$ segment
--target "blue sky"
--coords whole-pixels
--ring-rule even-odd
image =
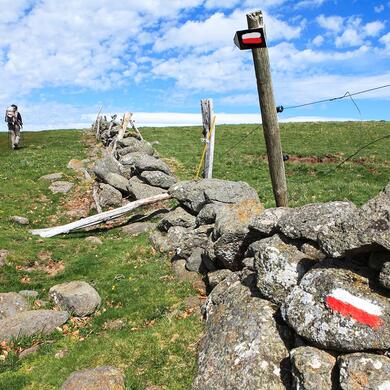
[[[11,103],[19,104],[28,130],[82,127],[89,125],[102,103],[105,113],[133,111],[138,125],[194,124],[199,122],[199,99],[213,97],[218,123],[253,123],[259,121],[259,109],[251,51],[239,51],[233,44],[234,31],[246,28],[246,12],[264,10],[276,103],[288,106],[350,93],[390,83],[390,1],[336,0],[224,0],[66,0],[0,0],[0,103],[4,108]],[[280,115],[280,121],[321,120],[390,120],[390,87],[355,97],[362,117],[349,99],[286,111]]]

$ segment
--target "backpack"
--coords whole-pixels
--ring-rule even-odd
[[[17,117],[17,113],[15,109],[11,106],[6,109],[6,119],[8,123],[16,123]]]

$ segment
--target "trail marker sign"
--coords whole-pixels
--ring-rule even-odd
[[[234,37],[234,43],[240,50],[244,50],[258,48],[263,48],[267,47],[263,28],[256,28],[252,29],[237,31]]]

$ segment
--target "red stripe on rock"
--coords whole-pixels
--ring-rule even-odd
[[[350,304],[346,303],[331,296],[327,296],[326,301],[327,305],[334,311],[335,311],[346,317],[350,317],[361,323],[369,326],[375,329],[379,328],[383,324],[383,320],[378,316],[370,314]]]

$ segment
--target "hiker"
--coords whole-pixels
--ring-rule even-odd
[[[8,129],[11,133],[11,141],[12,147],[13,149],[17,149],[19,144],[20,138],[20,133],[22,126],[23,128],[23,123],[21,115],[18,111],[18,107],[14,104],[13,104],[6,109],[5,117],[5,121],[8,125]]]

